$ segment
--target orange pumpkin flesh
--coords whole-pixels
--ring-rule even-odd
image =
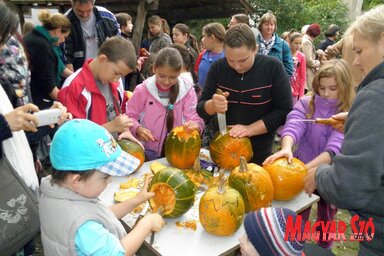
[[[242,197],[238,191],[232,188],[225,186],[225,179],[222,179],[219,187],[213,187],[207,190],[201,198],[199,206],[199,216],[200,222],[203,227],[208,233],[219,236],[229,236],[236,232],[236,231],[241,225],[243,221],[245,208]]]
[[[190,168],[193,166],[195,159],[199,156],[201,145],[201,138],[199,132],[195,130],[187,132],[183,126],[178,126],[173,129],[169,134],[166,139],[165,144],[165,156],[168,162],[173,166],[177,168],[184,169]]]
[[[228,180],[230,186],[238,191],[242,195],[245,204],[246,212],[258,210],[258,209],[271,206],[273,198],[273,184],[270,176],[268,172],[262,167],[256,164],[251,163],[247,164],[244,158],[240,158],[240,166],[235,168],[231,173]]]
[[[274,200],[280,200],[284,201],[293,199],[296,196],[304,189],[304,179],[307,174],[307,169],[304,163],[297,158],[293,158],[291,164],[289,164],[286,158],[280,158],[272,163],[264,166],[264,167],[269,173],[271,177],[274,187]]]
[[[154,206],[153,209],[154,212],[158,212],[157,211],[160,206],[164,206],[164,213],[165,215],[170,213],[175,206],[176,200],[175,194],[173,191],[173,189],[166,184],[162,183],[160,183],[153,186],[152,185],[151,191],[156,193],[156,197],[150,199],[150,204]]]
[[[231,170],[240,165],[240,157],[244,157],[247,162],[253,157],[253,153],[252,146],[250,141],[248,137],[240,138],[231,137],[228,132],[223,135],[218,132],[212,140],[209,147],[210,155],[214,163],[227,170]]]
[[[204,169],[202,169],[200,163],[200,159],[198,158],[197,157],[194,163],[193,169],[191,169],[185,170],[185,174],[189,177],[194,184],[195,184],[196,188],[198,188],[203,184],[207,185],[207,186],[212,183],[211,182],[213,178],[212,174],[208,171]]]
[[[137,167],[135,171],[139,169],[143,164],[145,160],[145,156],[144,151],[141,146],[134,142],[130,140],[126,139],[122,139],[118,141],[119,146],[120,144],[121,149],[140,160],[140,165]]]

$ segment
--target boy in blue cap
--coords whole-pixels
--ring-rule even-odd
[[[164,223],[162,217],[156,213],[145,216],[128,235],[118,220],[143,202],[154,196],[154,192],[147,192],[149,179],[146,179],[144,186],[137,196],[119,204],[108,207],[100,203],[99,196],[111,180],[111,176],[126,176],[133,172],[139,164],[139,160],[123,151],[105,128],[85,119],[74,119],[64,124],[56,133],[51,144],[50,157],[52,164],[52,175],[43,179],[41,185],[41,194],[39,209],[41,228],[41,234],[45,255],[131,255],[135,253],[148,235],[153,231],[159,231]]]

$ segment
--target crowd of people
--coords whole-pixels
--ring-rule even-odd
[[[0,0],[0,115],[1,161],[8,161],[14,171],[39,200],[41,235],[45,254],[50,255],[133,255],[151,231],[159,232],[165,223],[158,213],[146,215],[128,235],[118,220],[155,194],[147,191],[151,176],[147,177],[143,187],[136,197],[110,207],[103,206],[97,199],[113,176],[125,176],[133,172],[139,164],[138,160],[120,149],[116,142],[124,138],[134,141],[144,149],[146,161],[164,157],[165,138],[174,127],[182,125],[188,130],[198,130],[202,137],[202,147],[208,146],[218,128],[216,114],[225,114],[230,136],[250,138],[254,154],[250,162],[265,165],[283,156],[290,162],[294,156],[303,161],[309,170],[305,183],[305,193],[318,193],[317,221],[333,221],[339,208],[347,209],[364,221],[372,221],[375,228],[375,239],[360,242],[359,255],[384,255],[384,202],[381,198],[384,187],[382,111],[384,88],[384,6],[380,5],[359,17],[349,27],[341,39],[339,26],[330,24],[323,39],[317,47],[314,40],[321,35],[320,25],[315,23],[304,26],[301,31],[291,30],[279,36],[276,29],[278,20],[271,11],[261,16],[257,29],[251,27],[247,14],[237,14],[231,17],[227,29],[222,23],[213,22],[202,26],[200,43],[185,23],[176,23],[171,30],[167,21],[156,14],[147,18],[148,34],[139,51],[132,45],[133,19],[128,13],[113,13],[91,0],[72,0],[70,9],[65,14],[40,11],[39,18],[41,25],[25,24],[22,35],[18,34],[19,19],[10,6]],[[287,209],[269,207],[248,213],[244,222],[245,234],[239,239],[242,255],[300,255],[311,247],[299,241],[284,241],[282,237],[288,216],[296,218],[297,214]],[[58,124],[40,127],[33,113],[50,108],[59,108],[62,114]],[[22,252],[26,255],[34,255],[35,238],[13,247],[11,255]],[[297,122],[298,119],[332,118],[339,123],[335,126]],[[39,174],[44,149],[51,165],[50,175],[42,178]],[[332,241],[320,239],[317,244],[325,256],[332,248]],[[0,209],[14,196],[2,191]],[[280,138],[281,150],[273,152],[277,132]],[[308,220],[311,207],[300,213],[304,222]],[[9,220],[0,216],[5,226],[10,224]]]

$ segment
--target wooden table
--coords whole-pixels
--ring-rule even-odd
[[[183,255],[184,256],[198,256],[226,255],[230,254],[239,248],[239,243],[238,239],[245,231],[243,225],[231,236],[227,237],[222,237],[211,235],[205,231],[199,222],[199,215],[198,210],[199,206],[199,202],[203,192],[197,192],[195,202],[191,209],[181,217],[172,219],[170,218],[165,219],[166,224],[160,232],[156,233],[153,246],[148,245],[149,237],[147,237],[145,245],[152,251],[154,255],[175,256]],[[289,208],[297,213],[305,210],[320,199],[316,194],[309,197],[303,192],[291,201],[273,201],[271,206]],[[114,204],[113,196],[114,192],[119,190],[119,185],[127,180],[127,177],[113,177],[111,182],[99,197],[101,201],[108,205]],[[183,222],[189,220],[197,220],[197,230],[195,231],[189,229],[176,227],[176,222],[179,221]],[[137,172],[131,175],[133,177],[139,177],[150,171],[149,166],[151,162],[146,162]],[[122,219],[131,227],[139,214],[130,213]],[[156,160],[166,165],[169,165],[164,158]]]

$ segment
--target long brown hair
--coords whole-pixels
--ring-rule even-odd
[[[337,112],[345,112],[349,111],[353,101],[355,94],[352,77],[352,73],[350,67],[348,63],[342,59],[334,59],[323,64],[317,72],[314,78],[312,83],[313,93],[310,100],[309,105],[309,113],[307,114],[307,118],[311,118],[315,111],[314,98],[315,100],[315,94],[319,94],[320,81],[322,77],[323,78],[334,77],[337,83],[338,97],[338,102],[337,104],[338,108]]]
[[[158,52],[155,61],[153,65],[155,69],[156,68],[164,66],[168,66],[176,71],[180,71],[183,65],[182,57],[180,53],[177,49],[169,47],[165,47]],[[178,96],[179,92],[179,84],[178,82],[171,87],[169,95],[169,102],[167,108],[166,120],[167,134],[172,130],[174,123],[174,115],[173,108]]]

